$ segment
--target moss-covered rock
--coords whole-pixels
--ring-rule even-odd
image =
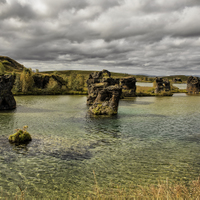
[[[117,113],[116,109],[113,108],[108,106],[109,105],[102,105],[106,103],[101,104],[103,103],[95,103],[97,104],[93,104],[90,108],[89,110],[95,115],[116,115]]]
[[[9,136],[9,142],[14,143],[16,143],[21,144],[26,143],[32,140],[30,133],[28,133],[26,129],[29,127],[25,126],[24,125],[23,129],[17,129],[17,132]]]
[[[104,88],[100,91],[98,91],[98,94],[95,100],[95,101],[91,107],[90,105],[89,111],[95,115],[116,115],[118,110],[118,105],[121,94],[121,90],[122,91],[120,86],[110,86]]]

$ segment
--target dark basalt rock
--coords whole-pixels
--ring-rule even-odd
[[[46,88],[46,87],[49,82],[50,78],[52,78],[57,82],[60,87],[62,87],[62,85],[66,85],[66,83],[63,79],[62,77],[56,75],[46,76],[48,75],[43,76],[45,75],[40,75],[37,74],[33,75],[34,82],[36,87],[42,89]]]
[[[92,106],[88,109],[94,114],[97,115],[112,115],[117,114],[118,109],[118,105],[122,90],[122,89],[119,85],[119,79],[114,79],[110,77],[111,75],[109,71],[105,70],[104,70],[100,72],[96,72],[89,75],[89,79],[87,81],[88,88],[88,92],[87,105],[88,105]]]
[[[89,76],[89,79],[87,80],[88,92],[87,105],[92,105],[94,102],[98,94],[98,92],[102,90],[102,89],[112,85],[119,85],[119,79],[114,79],[110,77],[111,75],[110,71],[104,70],[103,71],[91,73]]]
[[[0,77],[0,110],[8,110],[15,109],[16,107],[16,102],[13,95],[11,91],[13,87],[14,81],[14,77],[11,75],[3,75],[1,76]]]
[[[168,79],[165,79],[156,77],[154,84],[155,82],[155,93],[158,93],[164,91],[165,92],[169,92],[170,90],[170,81],[169,83]]]
[[[174,83],[178,82],[182,82],[182,79],[180,78],[174,78],[173,81]]]
[[[37,75],[33,75],[34,82],[36,87],[39,88],[44,89],[47,85],[49,82],[50,77],[48,76]]]
[[[200,79],[197,77],[190,76],[187,81],[187,88],[188,94],[199,94],[200,88]]]
[[[128,77],[120,79],[120,83],[122,88],[122,94],[123,92],[122,96],[125,97],[132,97],[136,96],[136,78],[134,77]]]
[[[110,86],[105,88],[104,88],[98,92],[98,94],[93,104],[89,109],[93,114],[98,115],[116,115],[118,111],[118,106],[120,98],[122,91],[121,87],[119,86]]]
[[[107,75],[109,78],[111,75],[111,73],[107,70],[103,69],[105,70],[103,70],[99,72],[94,72],[89,75],[89,79],[102,79],[103,77],[103,76]]]

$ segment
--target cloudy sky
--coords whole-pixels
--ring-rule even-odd
[[[47,70],[67,70],[71,69],[94,70],[98,70],[107,69],[111,71],[138,74],[161,75],[183,74],[190,75],[200,75],[200,0],[0,0],[0,55],[5,55],[14,59],[28,67],[42,71]]]

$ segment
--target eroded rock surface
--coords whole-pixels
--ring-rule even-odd
[[[16,107],[16,102],[13,95],[11,91],[13,87],[14,81],[14,77],[11,75],[3,75],[1,76],[0,77],[0,110],[8,110],[15,109]]]
[[[63,79],[62,77],[55,75],[48,76],[46,75],[40,75],[37,74],[33,75],[34,82],[36,87],[42,89],[46,88],[50,80],[50,78],[51,78],[58,83],[59,86],[61,89],[62,85],[66,85],[66,83]]]
[[[120,86],[109,86],[105,88],[102,88],[104,89],[98,91],[98,94],[94,102],[90,108],[89,109],[93,114],[98,115],[116,115],[118,111],[118,106],[122,90]]]
[[[180,78],[174,78],[173,81],[174,83],[178,82],[182,82],[182,79]]]
[[[156,77],[154,84],[155,84],[155,93],[158,93],[164,91],[165,92],[169,92],[170,90],[170,81],[169,83],[168,79],[165,79]]]
[[[126,78],[121,78],[120,80],[120,84],[121,84],[123,97],[132,97],[136,96],[136,81],[135,77],[124,77]]]
[[[187,88],[188,94],[199,94],[200,88],[200,79],[197,77],[190,76],[187,81]]]
[[[117,114],[118,109],[118,105],[122,90],[121,86],[119,86],[119,79],[114,79],[110,77],[111,73],[107,70],[103,70],[103,71],[90,74],[89,78],[87,81],[88,88],[88,92],[87,105],[91,105],[89,109],[93,114],[98,115],[113,115]]]

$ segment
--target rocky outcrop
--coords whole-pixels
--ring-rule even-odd
[[[13,95],[11,91],[13,87],[14,81],[14,77],[10,75],[2,75],[4,76],[0,76],[0,110],[8,110],[15,109],[16,107],[16,102]]]
[[[98,92],[98,94],[93,104],[89,109],[93,114],[98,115],[116,115],[118,111],[118,106],[122,90],[120,86],[109,86],[105,88],[104,88]]]
[[[187,90],[188,94],[199,94],[200,88],[200,79],[197,77],[190,76],[187,81]]]
[[[66,85],[67,84],[63,79],[62,77],[55,75],[48,76],[46,75],[41,75],[35,74],[34,76],[33,74],[33,79],[36,87],[42,89],[46,88],[47,84],[48,85],[50,78],[52,78],[57,82],[60,87],[62,87],[62,85]]]
[[[154,80],[155,93],[164,92],[169,92],[171,88],[170,87],[170,81],[169,83],[168,79],[165,79],[156,77],[155,82]]]
[[[92,105],[97,97],[99,91],[100,91],[109,86],[114,85],[119,85],[119,79],[114,79],[110,77],[111,75],[110,71],[104,70],[103,71],[91,73],[89,76],[89,79],[87,80],[88,92],[87,105]]]
[[[174,78],[173,81],[174,83],[181,82],[182,82],[182,79],[180,78]]]
[[[17,71],[22,72],[25,67],[16,61],[6,56],[0,56],[0,63],[1,61],[4,66],[7,72],[8,71],[13,72],[13,71]]]
[[[49,82],[50,77],[48,76],[37,75],[33,75],[33,79],[36,87],[39,88],[44,89],[46,87]]]
[[[121,86],[119,86],[119,79],[114,79],[110,77],[111,75],[109,71],[105,70],[104,70],[100,72],[95,72],[89,75],[89,79],[87,81],[88,88],[88,92],[87,105],[91,105],[89,109],[93,114],[98,115],[113,115],[117,114],[118,109],[118,105],[122,90]]]
[[[120,80],[120,84],[122,88],[122,96],[125,97],[135,97],[136,95],[136,78],[132,77],[124,77],[126,78],[121,78]]]

